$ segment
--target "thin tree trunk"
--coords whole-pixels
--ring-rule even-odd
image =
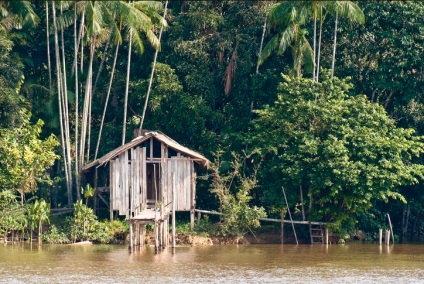
[[[304,203],[303,194],[303,189],[301,184],[299,188],[300,194],[301,203],[302,215],[302,220],[304,221],[306,220],[305,215]]]
[[[52,10],[54,29],[55,48],[57,76],[57,87],[59,106],[59,115],[61,134],[62,153],[63,155],[65,171],[67,188],[68,198],[68,206],[71,207],[73,202],[72,201],[72,195],[71,188],[69,188],[69,174],[67,164],[64,136],[63,116],[62,107],[62,99],[61,88],[62,90],[61,83],[61,68],[59,50],[58,35],[58,31],[56,21],[55,4],[56,3],[52,2]]]
[[[92,39],[90,46],[90,58],[87,77],[85,89],[84,102],[82,122],[81,130],[80,145],[80,169],[82,168],[84,160],[85,152],[85,145],[87,137],[87,132],[90,103],[91,98],[91,94],[92,88],[91,90],[92,76],[92,69],[94,58],[94,39]]]
[[[125,92],[124,109],[123,125],[122,140],[122,145],[124,145],[125,144],[126,128],[127,111],[128,99],[129,86],[130,72],[131,56],[132,40],[132,27],[130,30],[130,37],[128,53],[128,62],[127,67],[126,84]]]
[[[110,43],[112,35],[111,34],[106,43],[103,53],[100,65],[98,70],[97,73],[95,81],[93,87],[92,95],[94,96],[96,89],[99,78],[101,73],[103,69],[104,64],[106,57],[109,45],[110,45]]]
[[[151,74],[149,84],[147,93],[144,107],[139,129],[141,130],[143,125],[144,120],[148,102],[152,84],[157,58],[159,50],[157,48],[155,52],[154,59]],[[168,2],[167,0],[165,4],[163,18],[165,19],[167,11]],[[161,39],[163,31],[164,26],[162,24],[161,27],[159,35],[159,44],[161,41]]]
[[[271,4],[272,3],[268,3],[266,12],[265,17],[263,28],[260,45],[258,56],[258,61],[256,67],[256,74],[260,73],[259,72],[259,58],[262,52],[263,44],[266,31],[268,17],[269,15],[269,7]]]
[[[102,132],[105,116],[109,99],[111,90],[112,83],[114,75],[116,64],[119,47],[119,43],[117,43],[114,59],[109,85],[107,95],[103,112],[102,117],[99,133],[98,139],[95,152],[94,160],[96,160],[101,139]]]
[[[63,27],[62,26],[61,31],[62,60],[63,74],[62,72],[63,84],[63,90],[62,94],[63,100],[62,100],[64,120],[65,136],[66,149],[67,159],[67,164],[64,166],[68,167],[69,179],[69,186],[72,190],[73,185],[72,170],[72,160],[70,148],[71,148],[70,138],[69,121],[68,97],[67,92],[66,64],[64,45]],[[62,15],[62,2],[60,10]]]
[[[90,152],[91,138],[91,126],[92,116],[91,112],[92,108],[92,102],[93,96],[92,91],[91,89],[90,96],[88,112],[88,126],[87,145],[87,150],[86,163],[89,163]],[[90,85],[92,85],[92,75],[90,78]]]
[[[50,55],[49,30],[49,10],[48,1],[46,1],[46,33],[47,51],[48,70],[49,74],[49,88],[50,96],[52,93],[52,83],[51,64]]]
[[[335,62],[336,50],[337,34],[338,16],[338,11],[336,11],[335,25],[334,36],[333,54],[332,58],[332,62],[331,77],[332,79],[334,76],[334,70]]]
[[[84,45],[83,41],[84,39],[84,28],[82,28],[81,39],[81,50],[80,67],[81,73],[83,73],[83,63],[84,61],[83,62],[84,56],[84,47],[83,49]],[[85,18],[83,13],[82,26],[84,26],[84,24]]]
[[[318,48],[317,62],[316,73],[316,82],[319,82],[319,78],[320,58],[321,45],[322,35],[322,30],[323,18],[322,13],[322,9],[321,7],[321,11],[320,16],[321,14],[320,25],[319,37]]]
[[[79,187],[80,189],[80,182],[79,163],[78,154],[79,152],[78,145],[79,117],[78,111],[79,105],[78,106],[79,97],[78,74],[78,64],[77,60],[78,54],[77,31],[77,20],[76,5],[76,1],[74,4],[74,62],[75,64],[72,69],[75,74],[75,154],[75,166],[76,186],[77,198],[78,202],[81,198],[80,193]]]
[[[315,80],[316,74],[316,56],[316,27],[317,19],[317,15],[314,11],[314,27],[313,44],[313,63],[314,67],[313,76],[313,81],[317,81]]]
[[[42,221],[41,217],[39,221],[39,225],[38,240],[38,244],[41,245],[42,243]]]
[[[78,37],[76,45],[74,42],[76,53],[77,53],[79,49],[79,46],[82,40],[83,30],[85,19],[85,11],[83,11],[81,19],[80,27],[78,33]],[[74,75],[74,71],[78,70],[78,67],[74,67],[78,65],[77,62],[77,57],[75,57],[74,60],[72,67],[72,76]],[[74,30],[76,27],[76,19],[77,21],[76,14],[76,1],[74,5],[75,9],[74,15],[75,19],[74,24]],[[74,38],[76,38],[75,31],[74,33]]]

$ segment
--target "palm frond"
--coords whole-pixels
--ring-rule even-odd
[[[292,25],[288,27],[281,33],[281,37],[280,42],[278,48],[278,54],[280,54],[284,53],[287,48],[293,40],[295,32],[295,27],[296,26]]]
[[[278,46],[279,40],[279,35],[275,35],[265,46],[262,51],[258,59],[258,64],[259,66],[262,65],[265,61],[272,53]]]
[[[365,16],[363,12],[359,6],[351,1],[335,1],[334,3],[333,10],[338,12],[340,17],[343,17],[356,22],[360,24],[364,24],[365,22]]]
[[[133,47],[136,53],[143,54],[144,52],[144,46],[143,41],[140,36],[140,34],[136,32],[132,32],[132,47]],[[128,37],[131,33],[127,33],[129,34]]]
[[[310,73],[312,73],[314,69],[313,50],[305,36],[302,40],[303,41],[301,49],[301,54],[303,54],[303,60],[305,72]]]

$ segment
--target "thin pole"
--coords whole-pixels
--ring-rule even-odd
[[[394,243],[394,237],[392,225],[391,220],[388,212],[387,215],[390,227],[391,237],[392,235],[393,245]]]
[[[282,209],[281,212],[281,222],[280,227],[281,225],[280,240],[281,244],[285,243],[284,242],[284,209]]]
[[[174,255],[175,251],[176,244],[176,240],[175,235],[176,237],[175,229],[176,225],[175,206],[175,177],[173,172],[171,173],[172,185],[172,252]]]
[[[296,233],[294,226],[294,225],[291,214],[288,204],[288,202],[286,196],[284,187],[282,185],[282,191],[284,195],[285,200],[288,212],[291,222],[294,234],[296,240],[296,244],[298,245],[298,241]]]

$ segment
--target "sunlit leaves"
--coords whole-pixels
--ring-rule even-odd
[[[315,83],[310,80],[284,76],[284,81],[280,85],[278,100],[274,106],[257,111],[259,117],[255,122],[256,131],[253,141],[261,151],[268,150],[270,160],[276,164],[282,180],[294,187],[301,185],[310,186],[312,196],[321,209],[317,209],[318,213],[325,214],[334,218],[347,218],[350,213],[369,209],[373,200],[399,199],[405,201],[399,190],[401,186],[417,183],[419,179],[423,177],[424,167],[413,162],[413,157],[419,157],[424,151],[424,145],[421,137],[414,136],[414,130],[397,127],[394,121],[387,114],[382,106],[369,102],[365,96],[350,97],[347,93],[352,86],[343,80],[325,80],[321,83]],[[274,149],[278,149],[278,155]]]

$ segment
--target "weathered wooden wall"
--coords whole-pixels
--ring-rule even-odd
[[[124,215],[128,218],[138,214],[144,209],[146,201],[146,148],[137,147],[123,153],[114,159],[110,161],[110,191],[111,209],[119,212],[119,215]],[[131,153],[131,159],[128,159],[128,154]]]
[[[110,161],[110,190],[111,210],[119,211],[119,215],[124,215],[128,218],[139,215],[141,211],[146,208],[147,198],[147,182],[146,163],[148,162],[146,156],[146,148],[137,147],[126,151],[114,159]],[[158,184],[161,198],[160,200],[164,206],[162,213],[166,215],[171,211],[172,189],[175,186],[176,201],[175,206],[175,211],[193,211],[195,206],[195,174],[193,161],[189,158],[179,155],[175,157],[167,158],[168,150],[162,143],[161,150],[161,154],[159,178],[160,184]],[[172,183],[172,172],[174,175],[174,186]],[[131,157],[129,160],[129,153]]]
[[[192,195],[191,191],[192,185],[192,166],[193,162],[190,158],[180,157],[171,157],[167,162],[167,178],[168,182],[167,187],[172,189],[172,180],[171,176],[173,172],[174,174],[175,190],[176,198],[175,211],[190,211],[192,202]],[[168,193],[168,200],[172,200],[172,194],[171,189]]]

